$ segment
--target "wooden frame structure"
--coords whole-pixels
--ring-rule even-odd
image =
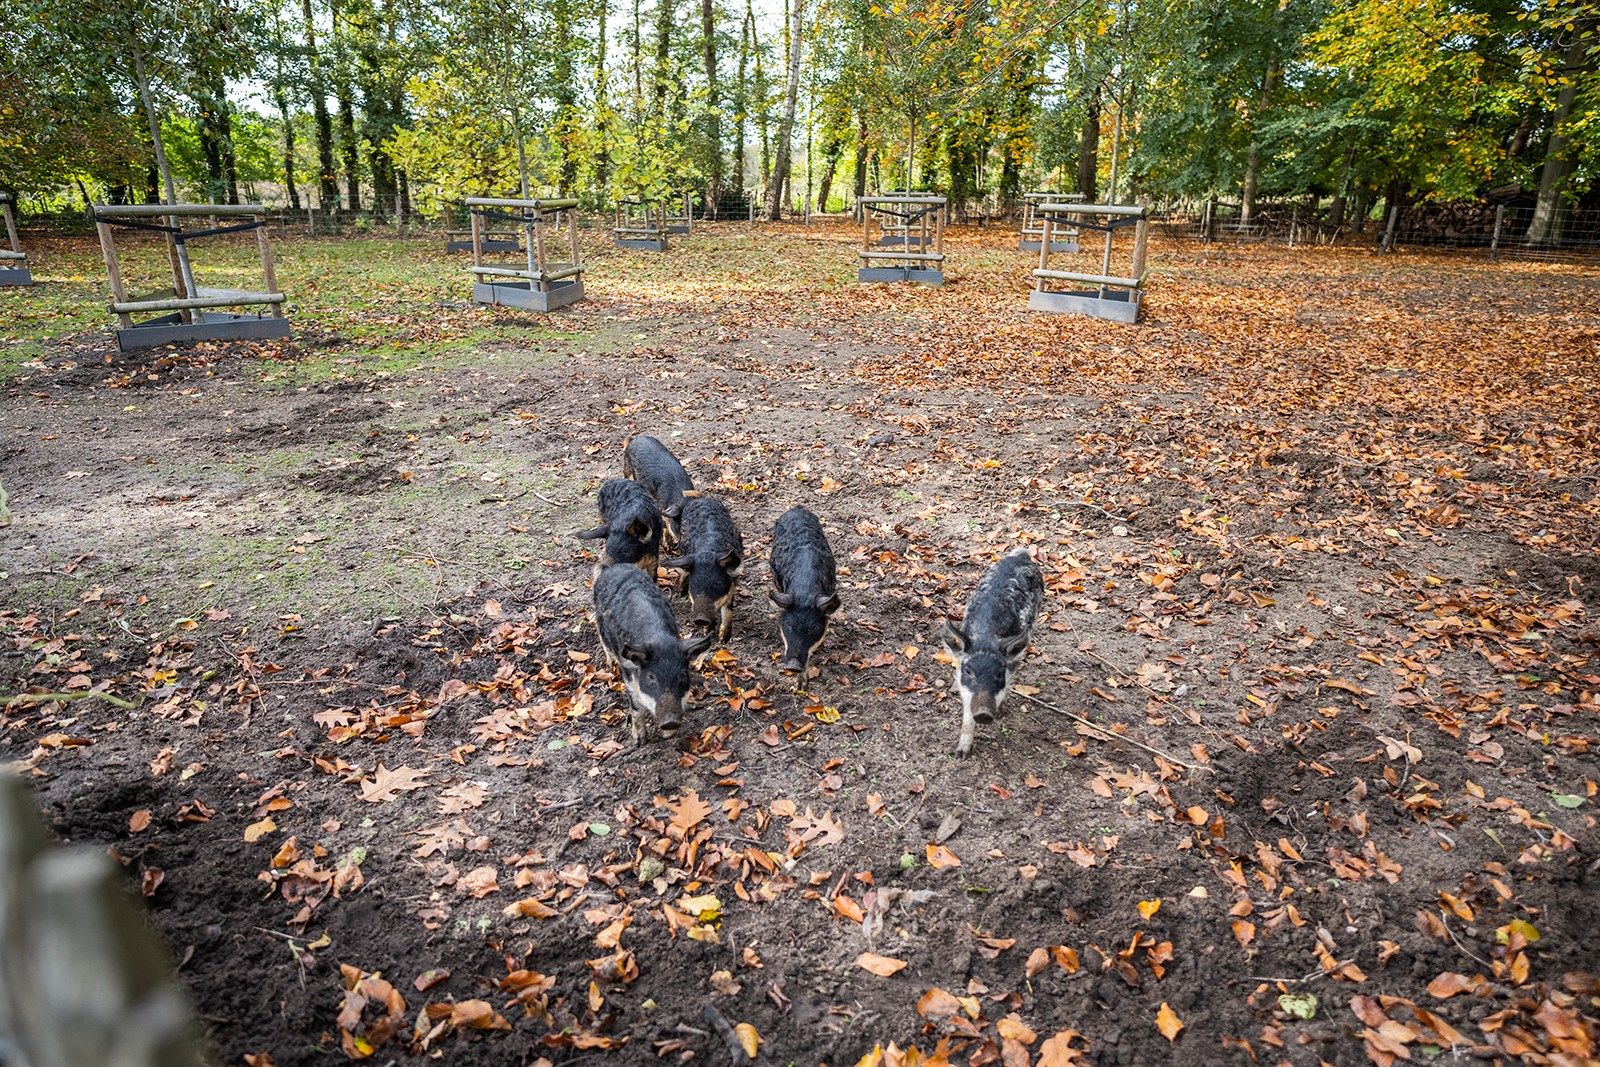
[[[863,198],[859,201],[862,211],[862,246],[858,252],[861,263],[858,273],[859,282],[915,282],[934,285],[943,285],[943,241],[947,198],[930,194],[894,194]],[[875,221],[880,231],[880,239],[875,243],[872,233]],[[898,243],[899,252],[884,246]]]
[[[1040,252],[1045,219],[1038,209],[1042,203],[1082,203],[1086,198],[1082,193],[1060,193],[1036,191],[1023,193],[1023,214],[1019,244],[1019,251]],[[1076,228],[1064,224],[1054,229],[1052,251],[1070,253],[1080,251],[1079,234]]]
[[[1029,298],[1030,309],[1059,313],[1073,313],[1126,323],[1138,322],[1146,273],[1146,257],[1149,226],[1147,206],[1045,202],[1036,208],[1043,218],[1038,268],[1033,271],[1035,287]],[[1049,269],[1049,261],[1058,225],[1068,225],[1077,229],[1105,233],[1100,272],[1095,274]],[[1110,275],[1114,233],[1129,226],[1135,227],[1131,269],[1127,276]],[[1094,287],[1086,290],[1051,291],[1046,286],[1054,280]]]
[[[95,205],[92,209],[107,270],[113,301],[109,307],[120,323],[115,335],[121,352],[170,343],[212,339],[258,339],[290,336],[290,325],[283,308],[286,298],[278,287],[267,229],[267,212],[261,205],[152,204],[144,205]],[[265,288],[260,291],[209,288],[197,285],[188,252],[189,243],[200,239],[254,230]],[[130,299],[124,286],[114,233],[117,228],[155,232],[164,234],[174,277],[172,288]],[[211,219],[212,227],[205,229],[183,229],[185,219]],[[223,218],[248,220],[228,225],[216,224]],[[154,312],[155,316],[136,322],[133,315]],[[251,307],[254,311],[231,310]]]
[[[667,214],[664,204],[635,197],[628,197],[619,201],[616,206],[614,234],[617,247],[666,252],[668,244]]]
[[[879,247],[903,247],[913,245],[925,247],[932,242],[932,234],[911,218],[885,218],[881,220],[881,233],[878,241]],[[914,191],[888,190],[879,195],[886,197],[902,197],[920,200],[939,200],[947,205],[947,200],[933,193]]]
[[[481,233],[481,250],[491,252],[501,252],[518,251],[521,247],[517,231],[505,228],[499,229],[484,227]],[[467,207],[468,229],[446,228],[446,253],[463,252],[473,251],[473,232],[470,227],[472,212],[470,206],[462,205]],[[455,213],[452,209],[447,217]]]
[[[687,189],[682,193],[681,204],[681,211],[670,208],[666,209],[663,222],[665,231],[669,234],[677,234],[688,235],[692,234],[694,209],[693,198],[693,191]]]
[[[473,297],[478,303],[518,307],[547,312],[583,299],[584,294],[576,199],[467,198],[465,202],[471,214],[472,265],[466,269],[474,275]],[[485,239],[487,224],[498,222],[520,228],[526,268],[489,265],[483,262],[484,251],[495,250]],[[560,232],[564,227],[568,232],[569,262],[552,262],[548,236],[553,230],[556,246],[561,245]],[[511,250],[518,248],[514,239]]]
[[[0,250],[0,286],[27,286],[33,283],[27,256],[22,248],[17,228],[14,207],[14,200],[10,194],[0,193],[0,213],[3,217],[8,247]]]

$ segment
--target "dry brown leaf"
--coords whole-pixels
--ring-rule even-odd
[[[1156,1025],[1161,1034],[1170,1042],[1174,1041],[1185,1025],[1167,1003],[1163,1002],[1158,1011],[1156,1018]]]
[[[863,952],[857,957],[856,965],[861,968],[881,977],[891,976],[904,969],[907,965],[906,961],[884,956],[870,952]]]

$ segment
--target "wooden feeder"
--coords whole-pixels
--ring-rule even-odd
[[[916,282],[938,286],[944,283],[942,265],[945,258],[942,249],[946,198],[929,194],[894,194],[861,199],[863,226],[862,246],[858,253],[862,263],[857,275],[860,282]],[[880,239],[875,243],[873,231],[876,224]],[[884,246],[898,243],[898,252]]]
[[[465,202],[471,213],[471,245],[473,261],[468,269],[474,276],[473,297],[479,303],[520,307],[545,312],[576,302],[584,297],[576,199],[467,198]],[[520,227],[527,268],[484,265],[483,254],[492,247],[483,239],[490,224],[497,222]],[[551,262],[547,236],[553,234],[558,246],[562,227],[568,229],[569,262]],[[519,247],[514,237],[510,249]]]
[[[0,250],[0,286],[25,286],[33,284],[26,253],[22,249],[16,224],[13,199],[10,194],[0,193],[0,213],[3,217],[9,248]]]
[[[1037,207],[1042,220],[1039,266],[1033,273],[1036,286],[1029,299],[1029,308],[1056,313],[1072,313],[1132,324],[1139,318],[1144,281],[1148,230],[1148,208],[1144,206],[1044,202]],[[1081,230],[1105,233],[1100,273],[1094,274],[1049,269],[1048,264],[1058,226],[1069,226]],[[1130,226],[1135,227],[1130,274],[1124,277],[1110,275],[1114,233]],[[1075,283],[1094,288],[1056,291],[1046,288],[1051,281]],[[1105,219],[1094,223],[1089,219]]]
[[[106,265],[113,301],[109,309],[118,316],[117,344],[122,352],[175,342],[222,339],[258,339],[290,336],[290,324],[282,309],[286,298],[278,288],[267,230],[266,210],[260,205],[155,204],[147,205],[96,205],[92,208]],[[206,238],[255,230],[265,292],[202,287],[196,284],[188,253],[189,243]],[[125,291],[113,230],[132,229],[165,234],[173,275],[172,288],[130,299]],[[238,218],[247,221],[201,229],[183,229],[182,219]],[[134,314],[159,313],[140,322],[133,319]]]
[[[1019,246],[1019,251],[1040,251],[1044,224],[1044,219],[1037,207],[1044,203],[1080,203],[1086,199],[1082,193],[1026,192],[1023,196],[1024,209]],[[1079,235],[1077,229],[1064,222],[1053,230],[1052,251],[1070,253],[1079,251]]]
[[[900,216],[885,216],[880,219],[880,234],[877,242],[878,246],[887,248],[913,246],[921,248],[928,247],[932,242],[932,235],[918,220],[904,214]],[[919,200],[937,200],[945,204],[945,199],[933,193],[912,191],[889,190],[880,195],[887,197],[904,197]]]
[[[664,221],[664,229],[669,234],[691,235],[692,231],[694,210],[692,190],[685,190],[682,195],[681,209],[675,208],[666,209]]]
[[[518,251],[521,247],[518,234],[515,230],[484,225],[481,230],[481,250],[491,252]],[[446,229],[446,252],[469,252],[473,250],[473,230],[469,229]],[[470,223],[471,211],[469,207],[468,211]]]
[[[619,201],[616,208],[614,234],[617,247],[663,252],[667,250],[667,228],[666,207],[660,203],[631,197]]]

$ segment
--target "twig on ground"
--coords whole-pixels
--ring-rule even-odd
[[[550,498],[541,493],[537,490],[530,487],[528,491],[541,500],[553,506],[560,507],[567,507],[567,503]]]
[[[732,1026],[721,1012],[714,1005],[706,1004],[701,1015],[719,1034],[729,1049],[733,1067],[746,1067],[750,1062]]]
[[[1131,523],[1132,519],[1111,513],[1101,506],[1085,501],[1063,500],[1065,501],[1053,501],[1045,502],[1048,507],[1076,507],[1092,510],[1109,519],[1114,520],[1125,525]]]
[[[45,702],[64,703],[84,699],[100,699],[123,709],[135,710],[140,704],[100,691],[88,690],[86,691],[38,693],[0,694],[0,703],[7,707],[13,704],[32,702]]]
[[[1057,713],[1095,731],[1105,740],[1122,742],[1131,745],[1174,764],[1192,771],[1202,771],[1209,774],[1216,773],[1211,767],[1187,762],[1161,750],[1114,732],[1086,718],[1060,708],[1031,696],[1019,694],[1025,700],[1044,709]]]

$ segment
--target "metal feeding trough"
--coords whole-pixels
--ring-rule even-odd
[[[1019,250],[1036,252],[1041,250],[1044,220],[1037,207],[1044,203],[1082,203],[1086,198],[1080,193],[1027,192],[1023,194],[1023,214]],[[1053,229],[1051,252],[1072,253],[1080,250],[1078,229],[1063,223]]]
[[[9,194],[0,193],[0,215],[3,215],[8,245],[8,249],[0,249],[0,286],[27,286],[33,283],[27,256],[22,248],[16,225],[13,197]]]
[[[942,250],[946,198],[930,194],[894,194],[865,198],[859,201],[862,209],[863,231],[862,246],[858,253],[861,263],[858,273],[858,282],[912,282],[939,286],[944,284],[943,264],[945,257]],[[880,233],[875,241],[873,232],[875,225]],[[901,250],[890,250],[897,245]]]
[[[156,204],[148,205],[95,205],[92,209],[108,273],[113,300],[110,309],[120,322],[115,336],[121,353],[175,342],[288,337],[292,329],[283,308],[286,297],[278,288],[266,226],[265,209],[260,205]],[[250,230],[256,234],[265,292],[197,286],[189,254],[190,242]],[[115,240],[116,228],[159,233],[165,236],[173,274],[172,288],[144,296],[129,298],[124,285]],[[213,225],[204,229],[183,229],[182,219],[209,218]],[[217,221],[226,218],[247,220],[225,225]],[[151,317],[136,321],[133,316],[154,313]]]
[[[667,214],[663,204],[634,197],[618,201],[616,208],[615,225],[613,231],[617,247],[660,252],[666,252],[668,244]]]
[[[478,303],[548,312],[584,299],[576,199],[467,198],[465,202],[471,213],[470,249],[474,260],[468,270],[474,275],[473,296]],[[496,222],[514,224],[522,229],[522,245],[526,253],[526,268],[486,265],[483,261],[483,252],[494,250],[484,238],[488,225]],[[553,233],[558,246],[562,243],[560,234],[563,227],[568,231],[566,243],[570,249],[569,262],[551,262],[547,237]],[[509,250],[514,251],[520,246],[513,238]]]
[[[1029,297],[1029,308],[1041,311],[1080,314],[1122,323],[1137,323],[1141,310],[1148,232],[1148,207],[1140,205],[1100,205],[1045,202],[1037,208],[1043,218],[1040,249],[1039,267],[1033,271],[1035,286]],[[1053,247],[1056,225],[1064,223],[1085,231],[1101,231],[1105,235],[1100,274],[1049,269],[1048,264]],[[1135,229],[1131,268],[1128,276],[1110,275],[1114,232],[1131,226]],[[1049,290],[1048,283],[1058,281],[1091,287],[1065,290]]]

